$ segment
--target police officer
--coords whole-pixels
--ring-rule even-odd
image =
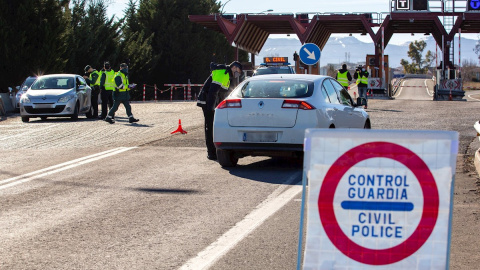
[[[124,106],[130,123],[138,122],[140,120],[134,117],[131,111],[131,107],[129,102],[130,98],[129,92],[131,85],[129,84],[128,73],[128,68],[127,64],[123,63],[120,66],[120,70],[116,74],[114,78],[115,87],[115,91],[113,93],[113,97],[114,101],[113,106],[108,113],[107,117],[104,120],[113,125],[114,121],[113,116],[117,110],[121,102]]]
[[[344,64],[342,65],[342,69],[338,70],[336,76],[337,81],[346,89],[348,89],[349,83],[352,79],[352,77],[347,68],[347,66],[348,65]]]
[[[356,79],[356,83],[358,88],[359,97],[365,100],[365,104],[364,108],[367,109],[367,96],[368,78],[369,74],[367,70],[366,72],[365,66],[359,66],[356,71],[354,75],[354,79]]]
[[[108,110],[107,108],[107,104],[109,109],[111,109],[113,105],[113,98],[112,93],[115,89],[114,76],[115,78],[115,71],[111,69],[110,63],[107,60],[104,64],[104,69],[101,76],[100,83],[101,94],[102,104],[101,106],[102,110],[100,118],[104,120],[107,115]]]
[[[216,149],[213,142],[213,125],[215,108],[225,97],[230,86],[231,78],[239,78],[242,72],[243,67],[237,60],[228,65],[219,65],[212,63],[210,64],[211,74],[209,78],[208,78],[199,94],[197,105],[203,108],[204,119],[205,137],[207,149],[207,158],[210,160],[217,160]]]
[[[87,65],[84,70],[85,70],[85,74],[83,77],[86,79],[88,86],[89,84],[92,90],[91,93],[91,105],[93,108],[93,117],[98,118],[98,98],[100,91],[100,77],[101,73],[94,69],[89,65]]]

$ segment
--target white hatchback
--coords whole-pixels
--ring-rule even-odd
[[[362,108],[356,105],[347,91],[334,79],[328,76],[296,74],[278,74],[252,77],[239,84],[216,108],[214,120],[214,143],[216,147],[218,161],[222,167],[231,167],[236,166],[238,159],[247,156],[281,156],[302,157],[305,131],[308,128],[371,128],[369,116]]]

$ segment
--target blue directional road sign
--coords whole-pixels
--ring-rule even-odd
[[[317,63],[320,60],[321,52],[320,48],[315,44],[313,43],[305,43],[301,48],[299,54],[300,59],[304,64],[309,65],[313,65]]]
[[[480,11],[480,0],[469,0],[468,3],[467,10],[470,11]]]

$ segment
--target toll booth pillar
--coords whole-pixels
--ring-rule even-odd
[[[388,69],[389,65],[388,59],[388,55],[384,55],[383,62],[383,67],[380,66],[381,55],[382,55],[380,50],[380,54],[377,49],[375,55],[366,55],[366,64],[367,68],[370,72],[369,84],[368,88],[373,95],[387,95],[387,87],[390,80],[389,75]]]

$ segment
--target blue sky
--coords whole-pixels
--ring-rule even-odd
[[[369,12],[386,13],[390,13],[390,0],[345,0],[341,1],[323,0],[296,0],[292,1],[282,0],[221,0],[224,5],[223,9],[225,13],[260,13],[272,9],[272,14],[281,13],[317,13],[365,13]],[[121,18],[129,0],[113,0],[108,9],[108,15],[115,15]],[[395,34],[388,44],[401,44],[422,38],[424,37],[420,33],[413,36],[409,34]],[[363,42],[372,42],[369,36],[353,35]],[[465,38],[478,39],[477,35],[461,35]],[[287,37],[284,35],[272,36],[274,37]],[[343,36],[341,35],[333,35],[336,36]]]

